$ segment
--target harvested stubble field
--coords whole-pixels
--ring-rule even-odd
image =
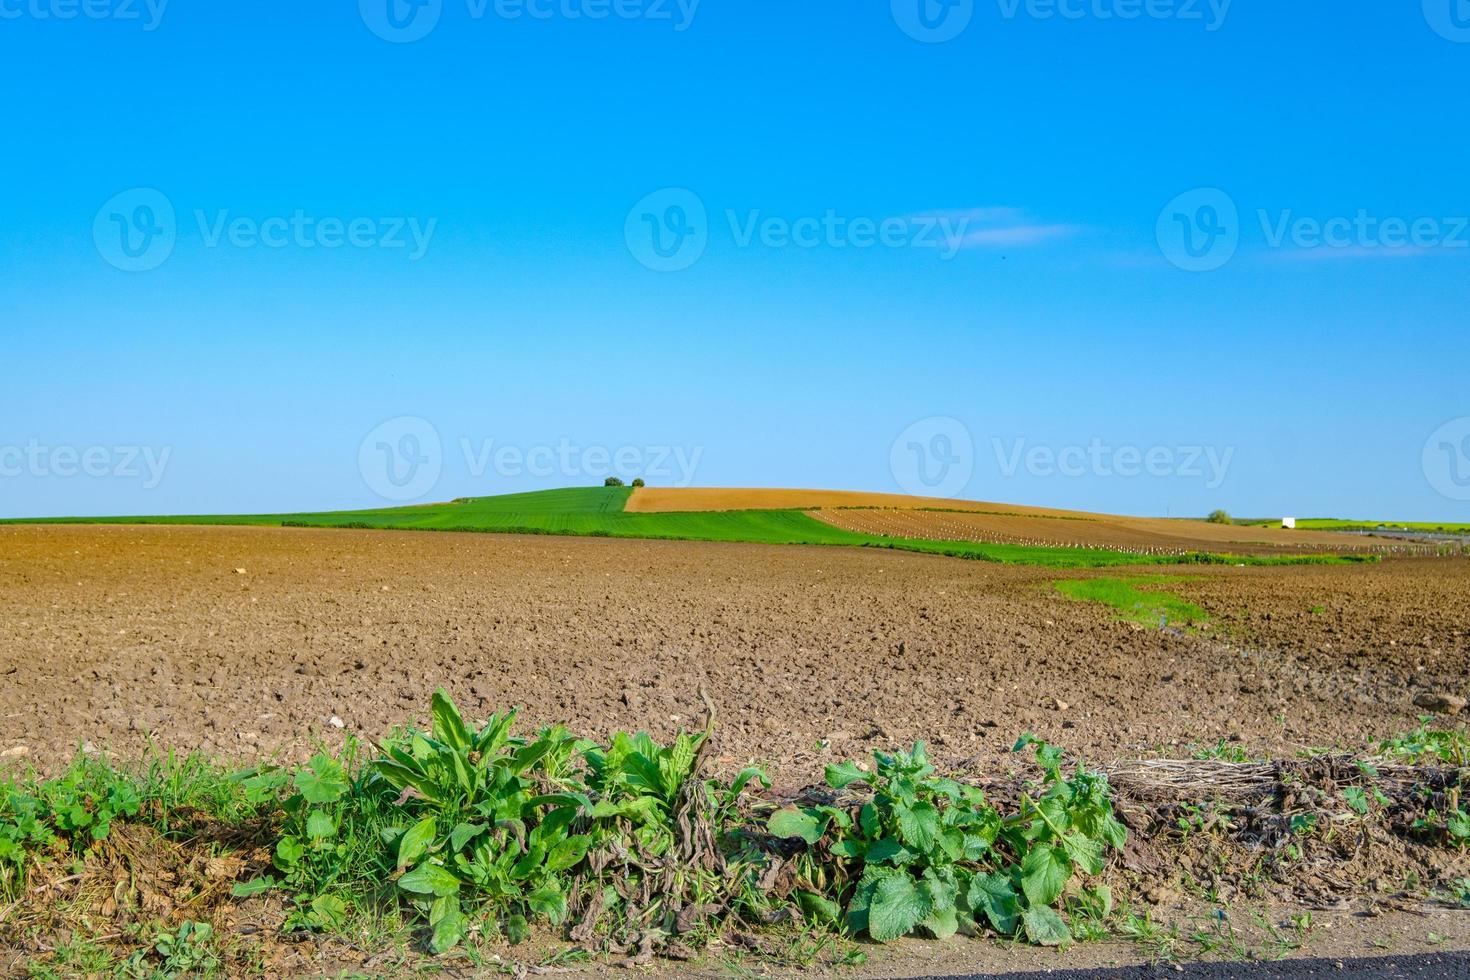
[[[0,751],[46,768],[61,764],[84,742],[129,758],[158,743],[243,758],[308,752],[312,733],[340,739],[334,715],[351,731],[375,737],[424,707],[424,693],[441,684],[474,713],[520,704],[534,723],[564,721],[590,733],[643,725],[663,735],[693,721],[704,688],[720,713],[723,753],[731,765],[752,758],[778,763],[782,772],[817,770],[824,761],[926,737],[941,758],[996,760],[1019,732],[1032,729],[1096,760],[1149,752],[1161,746],[1236,737],[1250,751],[1290,751],[1305,744],[1360,743],[1411,725],[1418,691],[1464,689],[1470,661],[1470,561],[1404,558],[1367,566],[1192,567],[1170,590],[1206,609],[1212,622],[1189,632],[1149,629],[1117,621],[1108,607],[1066,601],[1052,588],[1058,571],[870,550],[660,541],[269,528],[35,526],[0,528]]]
[[[1030,730],[1112,771],[1128,843],[1097,870],[1126,912],[1089,927],[1089,913],[1068,905],[1074,930],[1128,939],[1135,947],[1093,942],[1068,950],[1063,965],[1085,968],[1150,957],[1421,952],[1470,944],[1470,929],[1441,890],[1470,873],[1463,849],[1426,841],[1413,822],[1458,802],[1461,773],[1387,760],[1366,771],[1348,755],[1292,762],[1309,745],[1362,753],[1377,739],[1416,726],[1420,693],[1463,693],[1470,661],[1470,561],[1409,559],[1362,565],[1200,568],[1124,579],[1127,589],[1167,589],[1209,617],[1185,630],[1125,623],[1108,606],[1064,598],[1054,570],[864,549],[672,541],[292,528],[288,527],[0,526],[0,750],[6,764],[58,772],[79,748],[134,760],[157,748],[197,749],[225,762],[302,761],[320,746],[339,752],[350,733],[374,742],[405,721],[427,727],[426,692],[443,686],[472,718],[522,704],[523,730],[558,721],[598,740],[619,729],[646,728],[665,741],[713,706],[718,722],[710,770],[728,776],[755,760],[776,778],[772,805],[819,805],[831,795],[811,789],[826,765],[927,739],[941,768],[981,787],[1006,812],[1020,807],[1036,765],[1011,751],[1016,734]],[[84,926],[147,965],[149,929],[212,923],[229,971],[412,973],[424,964],[422,924],[361,939],[329,929],[304,934],[291,916],[341,914],[278,891],[237,890],[283,865],[272,822],[160,835],[145,821],[121,824],[80,862],[54,861],[34,868],[27,900],[0,909],[0,970],[63,962],[62,946]],[[1008,943],[927,944],[909,940],[840,975],[858,977],[1055,967],[1054,953]],[[754,963],[852,963],[859,949],[755,932],[734,921],[702,934],[715,950],[673,974],[720,976]],[[528,951],[482,936],[464,942],[521,972],[558,963],[567,940],[554,934]],[[1188,756],[1216,742],[1232,757],[1286,757],[1286,763],[1175,762],[1156,769],[1126,759]],[[767,877],[778,894],[802,859],[787,840]],[[1349,794],[1388,791],[1359,822]],[[657,932],[621,952],[643,963]],[[501,967],[460,957],[453,969]]]

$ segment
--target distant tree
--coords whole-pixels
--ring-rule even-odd
[[[619,487],[624,486],[624,481],[617,477],[613,476],[610,476],[605,479],[604,486],[609,487]]]
[[[1229,514],[1223,509],[1217,509],[1210,513],[1207,518],[1207,522],[1219,524],[1232,524],[1233,521]]]
[[[633,479],[631,486],[635,488],[638,488],[646,486],[646,484],[643,478],[639,477]]]

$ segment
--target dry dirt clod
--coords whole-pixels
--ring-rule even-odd
[[[18,745],[0,752],[0,758],[15,758],[28,756],[30,752],[29,746],[23,745]]]
[[[1449,715],[1458,714],[1466,708],[1468,702],[1465,698],[1453,695],[1433,692],[1422,692],[1414,698],[1414,705],[1436,713]]]

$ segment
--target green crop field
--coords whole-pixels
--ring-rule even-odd
[[[1143,555],[1106,549],[1054,547],[886,537],[847,531],[811,518],[798,510],[761,510],[661,513],[628,513],[624,508],[631,490],[625,487],[571,488],[456,500],[448,503],[352,511],[258,515],[201,515],[26,519],[0,523],[97,524],[240,525],[539,534],[782,544],[834,545],[884,548],[1014,564],[1031,564],[1062,568],[1211,563],[1264,564],[1331,563],[1363,560],[1354,556],[1315,555],[1258,557],[1200,553],[1177,555]]]

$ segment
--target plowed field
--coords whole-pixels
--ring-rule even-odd
[[[373,738],[424,710],[430,691],[442,684],[474,714],[519,704],[534,722],[562,721],[591,734],[640,725],[665,734],[696,717],[703,687],[718,709],[724,761],[765,760],[784,773],[816,773],[825,760],[926,737],[944,759],[1000,760],[1017,734],[1030,729],[1097,759],[1136,756],[1170,743],[1237,738],[1251,751],[1289,752],[1306,745],[1357,744],[1413,725],[1420,690],[1463,690],[1470,667],[1470,560],[1404,558],[1361,567],[1201,568],[1170,588],[1214,617],[1198,636],[1117,622],[1107,607],[1065,600],[1052,587],[1058,572],[877,550],[529,536],[272,528],[28,526],[0,530],[0,754],[53,769],[84,744],[138,758],[151,742],[242,758],[309,753],[314,732],[331,742],[350,730]]]

